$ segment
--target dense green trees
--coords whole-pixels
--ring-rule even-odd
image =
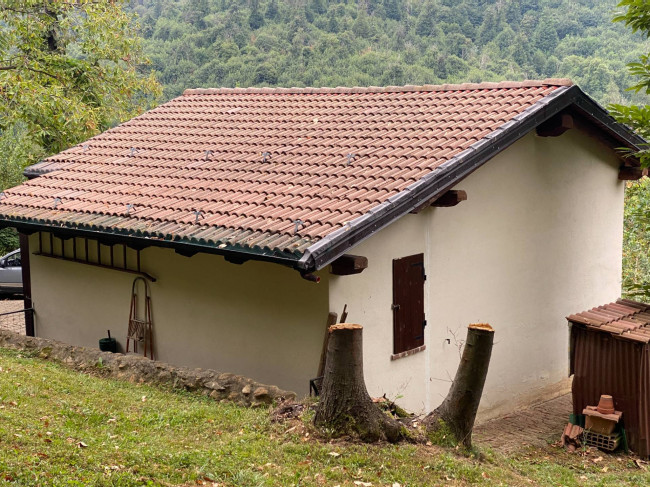
[[[22,181],[22,169],[43,157],[62,150],[144,110],[161,92],[155,77],[140,70],[145,61],[141,43],[130,15],[122,9],[126,0],[101,1],[33,0],[3,0],[0,15],[0,190]],[[4,238],[0,235],[0,246],[7,245]]]
[[[134,0],[133,8],[140,16],[148,52],[165,88],[165,98],[173,97],[189,87],[274,85],[299,86],[373,85],[396,83],[412,84],[554,77],[570,76],[595,98],[604,103],[635,100],[635,95],[624,90],[632,82],[624,66],[647,50],[647,43],[620,24],[610,23],[616,0],[203,0]]]
[[[623,288],[630,296],[639,296],[646,300],[650,299],[650,179],[644,178],[636,182],[629,183],[626,192],[625,222],[623,249]],[[650,4],[645,0],[622,0],[619,5],[623,10],[613,20],[623,23],[635,32],[639,32],[647,39],[650,35]],[[631,126],[646,139],[650,139],[650,105],[646,104],[625,105],[615,104],[610,107],[621,121]],[[628,65],[631,73],[635,78],[632,90],[650,95],[650,54],[647,48],[639,56],[639,58]],[[650,166],[650,151],[646,146],[639,154],[645,167]]]
[[[147,105],[147,97],[158,93],[158,84],[152,76],[143,74],[137,70],[145,60],[130,16],[122,10],[123,1],[108,2],[52,0],[46,2],[29,0],[4,0],[0,14],[0,129],[4,135],[14,136],[17,130],[29,148],[35,147],[45,154],[60,151],[79,141],[107,128],[114,123],[134,116]]]
[[[646,40],[650,35],[650,2],[638,0],[622,0],[618,6],[625,8],[613,21],[623,23],[635,32],[639,32]],[[621,104],[616,104],[611,107],[620,120],[635,128],[635,130],[647,139],[650,139],[650,104],[635,104],[628,106]],[[630,89],[646,94],[650,94],[650,49],[646,48],[634,61],[628,64],[630,73],[634,78],[634,83]],[[640,152],[645,167],[650,166],[650,149],[646,149]]]

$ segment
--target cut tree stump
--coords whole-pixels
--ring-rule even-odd
[[[457,443],[462,443],[466,448],[471,448],[471,437],[474,424],[490,362],[494,336],[494,329],[488,324],[469,324],[467,337],[461,360],[452,385],[448,394],[441,405],[424,419],[428,434],[431,435],[446,426],[454,436]]]
[[[343,323],[329,327],[330,336],[328,344],[326,366],[319,401],[313,423],[319,427],[328,429],[335,436],[357,434],[363,441],[372,442],[384,439],[393,443],[406,438],[405,429],[400,423],[383,412],[373,403],[367,391],[363,374],[362,337],[362,325]]]

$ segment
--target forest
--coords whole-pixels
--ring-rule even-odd
[[[333,86],[427,84],[569,77],[602,104],[626,102],[635,97],[625,89],[633,83],[625,66],[649,50],[647,41],[621,24],[612,22],[616,0],[199,0],[132,0],[131,7],[138,16],[146,51],[164,89],[164,99],[170,99],[189,87],[248,86]]]

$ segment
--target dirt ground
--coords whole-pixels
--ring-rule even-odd
[[[11,312],[23,310],[24,306],[24,302],[22,298],[18,299],[11,299],[5,298],[0,300],[0,329],[4,329],[25,335],[24,313],[19,313],[5,314]]]
[[[527,446],[545,446],[550,443],[558,441],[566,424],[569,420],[569,416],[572,410],[571,393],[559,397],[484,423],[474,428],[473,439],[476,444],[494,449],[503,453],[512,453]]]

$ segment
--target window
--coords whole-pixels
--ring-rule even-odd
[[[398,354],[422,347],[424,343],[424,328],[426,324],[424,312],[424,282],[426,278],[424,266],[424,254],[419,254],[393,260],[393,320],[394,354]]]

